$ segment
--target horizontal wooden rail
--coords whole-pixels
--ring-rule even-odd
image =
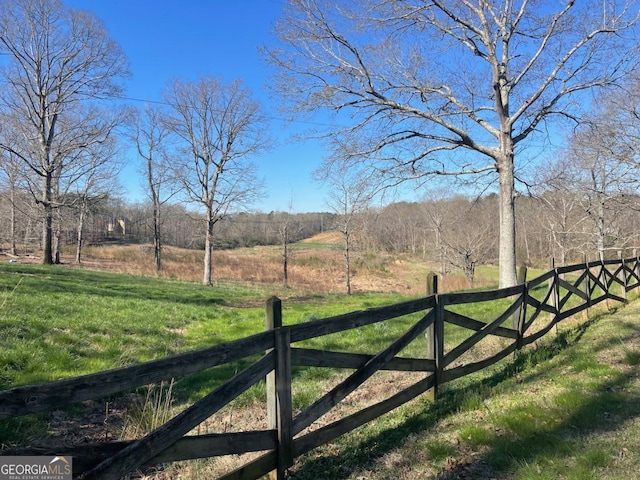
[[[167,357],[140,364],[83,376],[55,381],[37,385],[20,386],[4,391],[0,391],[0,419],[51,410],[86,400],[104,397],[127,390],[173,378],[180,378],[216,366],[237,361],[249,356],[262,353],[273,346],[273,336],[267,332],[207,348]]]
[[[522,285],[511,287],[488,291],[462,292],[442,294],[439,295],[439,301],[444,305],[457,305],[469,303],[478,303],[488,301],[493,301],[511,297],[522,294]]]
[[[232,432],[187,436],[183,437],[171,446],[145,463],[141,467],[149,466],[180,461],[269,450],[277,448],[277,430],[259,430],[255,431]],[[91,469],[104,460],[112,456],[132,444],[134,441],[114,441],[101,443],[85,444],[61,448],[57,447],[38,447],[19,450],[21,455],[36,456],[46,456],[63,455],[73,457],[73,474],[76,476]]]
[[[427,297],[408,301],[388,306],[373,308],[362,311],[358,311],[323,319],[316,320],[302,324],[290,326],[291,343],[294,343],[331,334],[354,329],[360,327],[427,310],[434,307],[434,301],[433,297]]]
[[[375,356],[368,354],[361,354],[336,352],[297,348],[291,348],[291,355],[292,365],[296,366],[315,367],[322,367],[348,369],[357,369],[363,366]],[[395,357],[386,364],[380,367],[380,370],[395,371],[435,371],[435,363],[433,360],[423,359]]]

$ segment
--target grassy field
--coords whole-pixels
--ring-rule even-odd
[[[144,276],[85,270],[64,267],[0,263],[0,389],[69,377],[119,367],[189,350],[206,347],[264,331],[264,303],[271,294],[269,287],[226,282],[212,287],[191,283]],[[294,298],[285,301],[283,310],[284,322],[290,324],[399,301],[404,298],[396,293],[369,293],[351,296],[334,295]],[[173,389],[174,400],[179,404],[202,396],[229,374],[228,368],[189,377],[177,382]],[[12,425],[0,426],[0,439],[4,443],[27,440],[30,434],[38,435],[43,432],[24,432]],[[356,349],[363,339],[357,335],[342,338],[344,349]],[[378,336],[376,341],[379,345],[386,337]]]
[[[335,233],[322,234],[291,245],[288,272],[289,288],[282,287],[282,252],[280,246],[262,246],[231,250],[213,251],[213,276],[216,281],[269,285],[279,296],[302,295],[321,295],[345,292],[344,260],[340,235]],[[158,276],[167,279],[197,282],[202,280],[203,252],[167,247],[163,250],[163,269],[159,274],[154,271],[152,248],[144,245],[106,245],[86,247],[84,257],[84,267],[104,270],[106,269],[135,275]],[[377,292],[394,292],[406,295],[420,295],[424,293],[427,273],[437,270],[436,266],[415,256],[383,253],[369,254],[352,251],[351,275],[352,291],[356,293]],[[452,271],[440,279],[440,291],[451,291],[469,288],[462,272]],[[475,287],[485,288],[496,284],[496,270],[492,267],[478,266]],[[63,261],[73,266],[73,250],[63,251]]]
[[[436,405],[421,398],[299,459],[291,473],[291,478],[310,480],[328,479],[519,478],[632,478],[640,468],[639,380],[640,342],[639,305],[633,304],[611,316],[565,323],[551,338],[508,359],[495,368],[445,386]],[[0,262],[0,389],[104,370],[220,343],[264,330],[264,301],[274,293],[284,298],[284,324],[293,324],[407,299],[405,291],[371,291],[348,296],[336,293],[312,294],[305,288],[284,289],[275,282],[241,282],[230,277],[210,288],[182,280],[141,275],[132,256],[127,260],[129,274],[63,267]],[[132,438],[154,427],[172,412],[206,393],[231,372],[229,367],[141,389],[127,396],[84,405],[69,411],[0,422],[0,442],[4,447],[55,438],[80,440],[83,430],[94,440]],[[411,324],[413,317],[308,342],[314,347],[377,353]],[[201,433],[260,426],[264,421],[262,383],[203,425]],[[315,368],[295,371],[293,407],[300,410],[348,373]],[[156,478],[204,479],[234,464],[235,458],[215,462],[186,462]],[[381,375],[371,382],[360,400],[371,402],[413,379]],[[387,285],[402,284],[391,273],[394,264],[409,268],[386,258]],[[423,356],[423,342],[417,340],[402,355]],[[448,344],[467,334],[454,328],[447,332]],[[483,311],[472,316],[491,318],[495,309],[485,304]],[[79,428],[76,416],[94,417]],[[317,266],[321,261],[307,260],[307,264]],[[489,269],[483,273],[488,280],[492,275]]]

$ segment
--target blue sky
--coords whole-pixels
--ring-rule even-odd
[[[270,152],[253,159],[259,166],[259,175],[264,178],[268,197],[255,204],[255,209],[268,212],[274,210],[288,211],[290,203],[294,212],[327,211],[324,187],[311,179],[311,172],[318,167],[324,154],[320,145],[315,142],[292,142],[290,135],[305,128],[305,124],[284,122],[271,95],[265,87],[268,81],[267,69],[257,49],[270,41],[272,26],[280,14],[282,6],[281,0],[172,0],[63,0],[69,7],[86,9],[95,13],[105,24],[112,38],[119,43],[129,60],[132,76],[127,83],[127,97],[144,100],[159,100],[164,87],[169,80],[176,78],[195,80],[204,75],[218,76],[227,81],[240,78],[262,104],[266,115],[272,117],[271,129],[276,145]],[[123,181],[131,200],[144,200],[142,181],[135,169],[136,158],[132,153],[129,157],[129,164],[123,173]]]

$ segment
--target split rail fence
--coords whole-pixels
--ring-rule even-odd
[[[149,466],[191,459],[256,452],[266,452],[219,479],[256,479],[268,474],[281,480],[296,458],[376,418],[425,393],[435,399],[441,385],[491,366],[522,347],[538,340],[564,319],[604,301],[626,302],[627,292],[640,286],[640,260],[636,258],[600,261],[556,268],[518,286],[491,291],[437,294],[437,277],[429,275],[430,295],[417,299],[293,325],[282,326],[282,302],[274,297],[266,302],[267,331],[259,334],[203,349],[109,371],[36,385],[22,386],[0,392],[0,420],[29,414],[49,411],[87,400],[104,398],[145,385],[186,376],[203,370],[253,357],[259,359],[158,428],[135,440],[82,445],[55,452],[33,451],[24,454],[72,455],[75,479],[118,479],[133,471]],[[202,435],[187,434],[251,387],[266,378],[269,429]],[[382,322],[395,321],[403,317],[417,320],[398,338],[376,354],[361,354],[296,347],[300,342]],[[380,370],[415,373],[415,383],[383,400],[325,425],[315,423]],[[307,407],[294,414],[292,405],[292,367],[317,367],[353,369],[353,373]],[[498,317],[487,322],[456,312],[456,306],[478,302],[501,302],[505,309]],[[503,338],[499,351],[493,351],[485,358],[463,361],[465,353],[490,336]],[[424,354],[421,359],[398,356],[412,342],[423,342]],[[465,339],[453,346],[446,335],[452,324],[469,332]]]

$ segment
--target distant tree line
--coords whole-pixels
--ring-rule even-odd
[[[629,2],[611,0],[601,11],[583,2],[561,2],[544,9],[531,2],[430,2],[426,5],[383,0],[375,3],[356,1],[336,9],[331,2],[287,1],[271,43],[261,51],[275,68],[272,88],[281,94],[281,108],[296,116],[326,111],[346,115],[309,134],[326,141],[327,153],[317,175],[330,186],[329,214],[250,213],[265,191],[254,160],[273,146],[267,113],[239,78],[228,82],[210,74],[191,81],[176,79],[167,83],[161,97],[139,108],[122,103],[129,71],[127,57],[93,12],[68,8],[61,0],[0,0],[0,239],[12,253],[38,244],[45,265],[60,262],[61,245],[75,243],[77,263],[82,261],[82,244],[110,240],[152,242],[156,270],[161,270],[163,245],[204,249],[203,284],[212,284],[212,249],[281,243],[286,285],[289,243],[332,227],[342,235],[347,288],[350,292],[350,260],[355,251],[404,252],[434,261],[443,269],[460,268],[472,286],[477,264],[498,263],[500,286],[516,284],[516,263],[536,263],[554,257],[561,263],[595,252],[602,258],[619,249],[636,247],[637,190],[640,177],[640,95],[638,35],[640,17]],[[436,182],[445,178],[481,190],[479,197],[452,196],[451,191],[431,192],[414,203],[396,203],[374,208],[373,199],[403,184],[415,188]],[[148,203],[130,204],[117,199],[122,189],[116,180],[124,161],[124,151],[135,149]],[[550,152],[539,146],[566,141]]]
[[[478,197],[448,195],[443,191],[433,191],[417,202],[396,202],[380,207],[369,206],[351,214],[328,212],[302,213],[276,212],[248,212],[228,215],[218,223],[213,240],[214,249],[227,249],[265,245],[287,245],[326,231],[344,231],[348,215],[350,252],[401,254],[431,263],[443,275],[456,270],[463,273],[472,287],[477,266],[498,263],[498,196],[494,193]],[[640,245],[640,196],[618,191],[604,198],[595,199],[588,189],[568,189],[565,184],[560,190],[548,186],[544,192],[516,197],[518,264],[548,267],[552,257],[558,265],[630,254]],[[113,198],[102,198],[92,202],[84,214],[84,237],[86,242],[101,244],[112,242],[153,243],[153,207],[151,203],[129,203]],[[19,254],[39,249],[42,241],[41,218],[29,192],[9,190],[5,176],[0,189],[0,242],[4,249]],[[163,245],[202,250],[205,241],[202,225],[206,220],[201,213],[191,211],[181,204],[166,204],[162,219]],[[72,206],[56,209],[56,223],[62,245],[76,245],[80,211]]]
[[[356,248],[369,252],[405,253],[434,263],[440,272],[462,271],[472,287],[474,279],[475,267],[479,265],[496,264],[498,260],[498,196],[493,194],[477,198],[464,196],[447,197],[431,194],[420,202],[401,202],[363,212],[353,236]],[[636,247],[640,247],[640,196],[632,194],[617,194],[606,199],[603,210],[597,211],[602,205],[594,204],[587,191],[549,190],[537,195],[523,195],[516,198],[516,208],[518,213],[517,236],[517,258],[520,265],[548,267],[552,258],[559,265],[582,261],[616,257],[620,252],[630,256]]]
[[[293,243],[333,228],[337,216],[333,213],[243,212],[228,215],[218,223],[213,240],[214,249],[226,249],[267,245],[279,245],[282,241],[282,225],[288,224],[287,242]],[[96,198],[84,212],[83,236],[84,242],[98,244],[123,242],[140,243],[154,243],[153,203],[128,203],[116,198]],[[32,197],[27,191],[12,191],[6,187],[6,179],[0,174],[0,245],[14,255],[40,250],[42,243],[42,217]],[[162,228],[164,245],[193,249],[204,249],[203,226],[206,220],[200,212],[192,211],[180,204],[168,204],[163,207]],[[81,212],[71,204],[56,209],[56,228],[62,246],[76,245],[78,241],[78,223]]]

